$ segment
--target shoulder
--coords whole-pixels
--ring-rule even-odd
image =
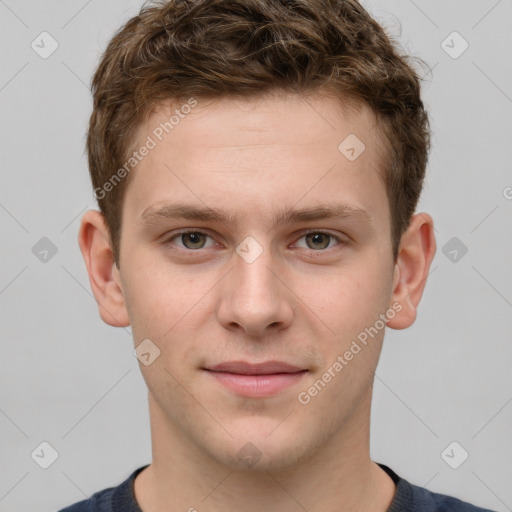
[[[383,464],[378,464],[392,479],[396,486],[395,495],[391,504],[386,512],[492,512],[496,512],[489,509],[478,507],[454,497],[429,491],[425,488],[412,484],[403,478],[399,476],[387,466]]]
[[[90,498],[77,502],[58,511],[59,512],[140,512],[140,508],[137,505],[134,494],[133,485],[135,478],[141,471],[147,467],[147,465],[137,469],[124,481],[119,485],[115,487],[110,487],[94,493]]]
[[[411,484],[413,491],[414,500],[422,507],[417,509],[418,511],[425,512],[432,510],[438,512],[493,512],[492,510],[485,508],[478,507],[467,502],[454,497],[429,491],[427,489]]]

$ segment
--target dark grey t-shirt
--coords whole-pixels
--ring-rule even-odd
[[[396,491],[392,503],[386,512],[494,512],[489,509],[483,509],[452,497],[431,492],[426,489],[412,484],[400,477],[388,467],[382,464],[378,464],[393,480],[396,486]],[[134,490],[134,479],[147,465],[136,469],[120,486],[105,489],[96,493],[87,499],[60,510],[59,512],[142,512],[135,499]]]

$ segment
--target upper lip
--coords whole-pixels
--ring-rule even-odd
[[[205,368],[207,370],[221,372],[225,372],[249,375],[263,375],[281,373],[296,373],[301,371],[305,371],[305,369],[280,361],[270,361],[254,364],[243,361],[229,361],[211,367]]]

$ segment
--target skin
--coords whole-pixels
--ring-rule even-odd
[[[136,347],[147,337],[160,349],[160,355],[148,366],[138,363],[148,387],[153,463],[135,479],[135,496],[143,512],[198,510],[203,511],[386,511],[396,490],[391,478],[369,458],[369,430],[372,386],[385,332],[382,328],[306,406],[296,399],[299,393],[310,388],[365,329],[373,325],[395,302],[402,308],[386,326],[401,330],[413,324],[436,248],[432,218],[426,213],[415,214],[401,242],[398,258],[393,262],[388,199],[378,171],[383,156],[375,117],[368,106],[350,110],[332,96],[318,93],[307,98],[290,93],[278,93],[244,101],[230,98],[201,101],[134,169],[123,203],[119,270],[114,262],[107,229],[99,212],[92,210],[82,215],[79,242],[102,319],[111,326],[131,326]],[[256,362],[280,360],[308,370],[296,383],[273,396],[253,398],[239,395],[221,386],[203,367],[233,360]],[[238,224],[180,219],[144,224],[139,219],[147,208],[178,201],[237,213]],[[273,228],[272,215],[283,207],[297,208],[341,202],[366,210],[370,223],[338,218],[285,224]],[[168,119],[176,105],[162,105],[139,126],[134,147],[139,147],[157,124]],[[357,159],[350,162],[337,147],[352,132],[367,146]],[[237,254],[236,249],[248,235],[257,240],[263,252],[250,264]],[[249,442],[256,448],[260,458],[250,466],[236,455]],[[178,229],[193,228],[206,234],[192,240],[179,236],[164,243]],[[304,229],[328,231],[332,236],[314,240]]]

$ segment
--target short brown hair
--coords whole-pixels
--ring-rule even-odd
[[[382,173],[390,208],[391,238],[395,262],[402,233],[407,229],[421,193],[430,146],[430,133],[427,113],[420,98],[420,78],[407,61],[410,57],[401,55],[383,29],[356,0],[172,0],[146,5],[113,36],[92,79],[93,107],[87,138],[87,150],[90,174],[98,203],[109,231],[115,260],[119,268],[122,201],[130,176],[109,187],[106,194],[104,187],[126,161],[135,130],[150,111],[163,102],[188,98],[249,97],[280,89],[301,93],[319,90],[332,91],[340,97],[366,102],[376,115],[386,155]]]

